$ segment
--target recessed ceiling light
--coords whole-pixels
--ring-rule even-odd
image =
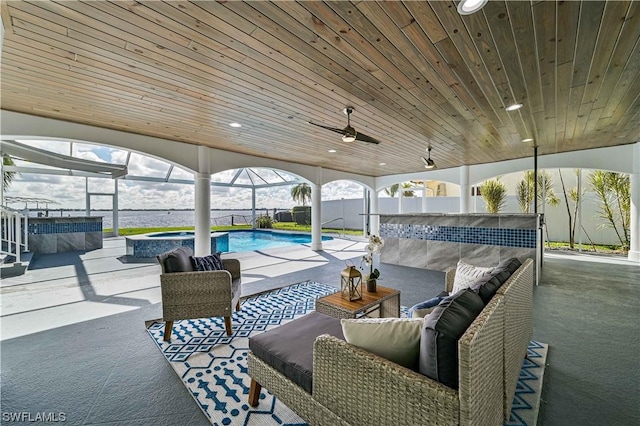
[[[329,149],[328,152],[331,153],[335,153],[338,152],[334,149]]]
[[[379,164],[380,166],[384,166],[387,164],[384,162],[380,162]]]
[[[484,7],[488,0],[461,0],[457,7],[458,13],[462,15],[468,15],[474,13]]]
[[[531,142],[534,140],[531,138],[525,138],[527,139],[523,139],[522,142]]]
[[[524,106],[522,105],[524,104],[518,103],[511,105],[507,107],[506,106],[506,111],[514,111],[519,109]]]
[[[229,126],[236,128],[237,128],[241,127],[241,124],[236,122],[232,122],[234,123],[229,123]]]

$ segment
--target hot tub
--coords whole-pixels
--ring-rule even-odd
[[[126,255],[136,258],[153,258],[162,253],[167,252],[179,247],[189,247],[193,252],[195,244],[195,235],[193,231],[171,231],[173,232],[150,233],[146,234],[134,235],[125,237],[126,243]],[[229,238],[227,232],[215,232],[211,234],[211,253],[222,252],[229,252]]]

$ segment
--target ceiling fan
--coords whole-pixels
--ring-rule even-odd
[[[431,148],[429,145],[427,152],[428,150],[428,158],[426,159],[423,157],[421,157],[424,163],[424,167],[427,169],[432,169],[436,167],[435,162],[430,158]]]
[[[378,144],[381,142],[374,138],[364,134],[357,132],[350,124],[350,116],[354,109],[353,107],[347,107],[342,111],[347,115],[348,121],[347,126],[343,129],[331,127],[319,124],[314,123],[310,121],[309,123],[316,126],[338,133],[343,135],[342,138],[343,142],[348,143],[356,141],[356,140],[371,143]]]

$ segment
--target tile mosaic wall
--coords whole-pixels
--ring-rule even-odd
[[[34,218],[30,219],[27,227],[29,246],[30,251],[36,253],[57,253],[81,250],[79,251],[99,249],[103,247],[103,238],[102,233],[103,229],[101,217],[90,218],[82,217],[76,217],[74,218],[67,217],[63,218]]]
[[[103,232],[102,221],[80,222],[53,222],[33,223],[31,220],[28,225],[28,234],[58,234],[65,233],[88,232]]]
[[[381,262],[406,266],[443,271],[455,266],[459,260],[476,265],[494,265],[511,256],[515,256],[522,260],[529,258],[536,259],[537,236],[536,217],[531,215],[466,215],[411,214],[407,215],[381,215],[380,236],[386,241],[381,256]]]

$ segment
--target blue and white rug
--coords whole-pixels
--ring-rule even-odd
[[[336,287],[312,282],[303,282],[249,298],[242,302],[241,311],[232,313],[233,336],[226,336],[223,318],[215,318],[175,321],[170,343],[163,341],[164,321],[147,321],[147,330],[209,420],[214,425],[305,425],[304,421],[263,388],[260,397],[261,401],[259,407],[252,408],[247,403],[250,381],[247,371],[248,338],[307,314],[315,309],[315,299],[336,292]],[[542,374],[546,357],[546,345],[532,341],[529,350],[529,360],[525,360],[516,392],[509,426],[528,426],[535,425],[539,403]],[[401,310],[402,316],[406,316],[407,310],[404,306]]]

